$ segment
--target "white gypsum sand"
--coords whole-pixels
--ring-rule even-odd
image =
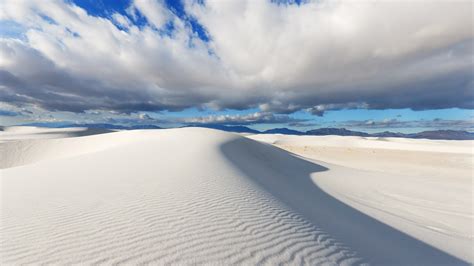
[[[357,137],[347,136],[295,136],[276,134],[249,135],[250,138],[271,144],[314,161],[331,169],[331,171],[321,173],[315,182],[335,197],[349,205],[425,242],[452,254],[473,262],[473,189],[474,141],[431,140],[421,139]]]
[[[445,179],[442,174],[425,176],[420,173],[410,176],[364,166],[358,169],[330,159],[331,154],[318,161],[303,158],[274,147],[234,134],[199,128],[126,131],[97,135],[52,139],[36,138],[33,129],[28,139],[15,141],[15,136],[9,135],[8,142],[0,143],[1,159],[1,248],[0,261],[9,264],[38,263],[96,263],[221,264],[341,264],[465,264],[472,261],[472,227],[472,189],[471,176],[455,176]],[[473,156],[462,152],[450,154],[458,156]],[[267,142],[262,136],[251,136]],[[341,161],[352,161],[349,155]],[[472,167],[472,162],[463,167]]]
[[[112,130],[104,129],[96,129],[79,127],[69,128],[45,128],[29,126],[20,126],[4,127],[0,126],[0,143],[12,141],[34,139],[51,139],[64,138],[84,136],[113,132]]]

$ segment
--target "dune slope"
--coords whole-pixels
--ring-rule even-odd
[[[114,132],[114,131],[107,129],[99,129],[79,127],[69,128],[45,128],[29,126],[18,126],[4,127],[0,126],[0,143],[3,142],[32,139],[46,139],[67,138],[93,135]]]
[[[186,129],[131,131],[75,138],[29,142],[29,148],[20,151],[13,156],[30,158],[15,166],[17,159],[1,158],[10,162],[1,173],[1,261],[5,263],[97,263],[218,264],[222,265],[235,264],[335,264],[348,265],[365,263],[430,264],[466,264],[465,259],[459,259],[374,219],[351,207],[322,190],[317,181],[318,177],[337,171],[336,166],[319,164],[305,160],[280,149],[232,134],[207,129],[187,128]],[[7,142],[4,151],[9,152],[15,148]],[[43,156],[37,156],[38,144],[44,152]],[[15,145],[25,145],[22,140]]]

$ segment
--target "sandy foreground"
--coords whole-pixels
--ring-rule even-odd
[[[208,264],[221,265],[288,264],[327,265],[380,264],[460,265],[473,263],[473,192],[474,141],[445,141],[324,136],[251,135],[247,136],[200,128],[111,132],[81,128],[51,129],[28,127],[11,127],[0,130],[0,191],[1,195],[0,224],[0,263],[5,264],[44,263],[70,264],[74,263],[133,264],[145,263],[162,264]]]

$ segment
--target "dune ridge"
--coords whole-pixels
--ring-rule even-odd
[[[370,217],[335,198],[322,189],[316,179],[335,170],[336,166],[308,161],[280,149],[233,134],[199,128],[164,130],[138,130],[83,137],[52,140],[37,140],[28,144],[34,148],[20,150],[11,161],[16,161],[22,156],[30,159],[19,165],[1,170],[2,211],[0,215],[1,223],[1,261],[14,264],[49,263],[71,264],[76,263],[134,264],[141,263],[176,264],[307,264],[328,264],[349,265],[369,263],[410,263],[467,265],[465,257],[458,258],[424,243]],[[38,148],[51,150],[43,156],[39,156]],[[0,144],[10,147],[17,142]]]

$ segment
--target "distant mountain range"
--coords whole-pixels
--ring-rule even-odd
[[[216,124],[191,124],[193,125],[188,125],[183,127],[201,127],[215,129],[231,132],[240,133],[251,133],[258,134],[263,132],[249,128],[245,126],[231,126]]]
[[[274,134],[278,133],[282,134],[303,135],[316,135],[320,136],[325,135],[351,136],[372,137],[399,137],[404,138],[427,139],[435,139],[458,140],[474,140],[474,133],[469,132],[465,131],[451,130],[442,130],[424,131],[416,133],[408,133],[410,134],[390,132],[388,131],[383,132],[370,134],[365,132],[356,131],[348,130],[344,128],[322,128],[311,130],[305,132],[297,131],[285,128],[281,128],[277,129],[268,130],[261,133],[266,134],[270,133]]]
[[[442,130],[424,131],[417,133],[399,133],[387,131],[383,132],[370,134],[365,132],[354,131],[343,128],[321,128],[305,131],[300,131],[287,128],[275,128],[264,131],[260,131],[244,126],[232,126],[216,124],[195,124],[184,126],[185,127],[200,127],[216,129],[230,132],[260,134],[275,134],[298,135],[308,135],[321,136],[328,135],[349,136],[372,137],[378,137],[382,138],[387,137],[399,137],[403,138],[428,139],[465,140],[474,140],[474,133],[465,131],[453,130]],[[53,127],[57,128],[76,127],[83,127],[105,129],[127,130],[140,129],[161,129],[161,127],[153,125],[142,125],[126,126],[103,123],[86,124],[44,123],[30,123],[23,126]]]
[[[430,139],[462,140],[474,140],[474,133],[465,131],[451,130],[442,130],[424,131],[417,133],[411,133],[407,134],[387,131],[383,132],[370,134],[365,132],[354,131],[343,128],[322,128],[305,131],[299,131],[287,128],[276,128],[267,130],[262,132],[243,126],[208,125],[191,125],[193,126],[219,129],[225,131],[243,133],[266,134],[276,134],[299,135],[308,135],[321,136],[328,135],[349,136],[372,137],[393,137],[410,138],[423,139],[421,138]]]
[[[296,135],[305,135],[305,133],[300,131],[290,129],[286,128],[273,128],[275,129],[270,129],[260,133],[269,134],[279,134]]]
[[[377,133],[370,134],[365,132],[356,131],[348,130],[344,128],[322,128],[311,130],[304,132],[289,129],[285,128],[280,128],[276,129],[273,129],[262,132],[264,134],[277,134],[304,135],[316,135],[320,136],[325,135],[351,136],[372,137],[399,137],[403,138],[430,139],[462,140],[474,140],[474,133],[469,132],[465,131],[453,130],[442,130],[424,131],[416,133],[408,133],[410,134],[392,132],[388,131]]]
[[[407,134],[406,137],[409,138],[418,138],[435,139],[439,139],[460,140],[473,140],[474,138],[474,133],[469,132],[465,131],[449,130],[435,130],[433,131],[425,131],[417,133],[411,134]]]
[[[317,136],[326,135],[330,135],[349,136],[355,136],[368,137],[371,135],[369,134],[364,132],[354,131],[348,130],[344,128],[320,128],[318,129],[310,130],[305,132],[304,135],[319,135]]]

